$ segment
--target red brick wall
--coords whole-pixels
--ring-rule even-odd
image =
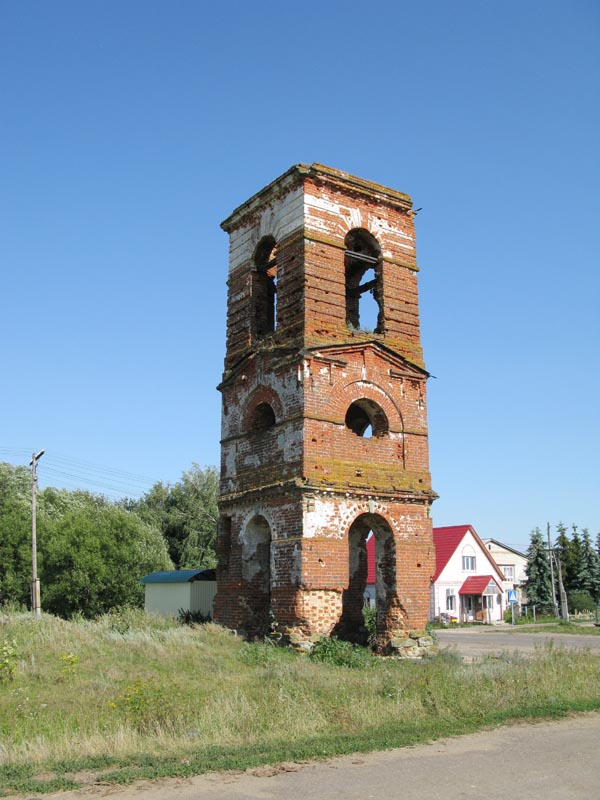
[[[350,534],[357,543],[371,527],[387,549],[384,588],[380,588],[380,649],[400,632],[424,627],[427,617],[430,579],[434,566],[429,506],[433,499],[428,463],[425,374],[420,343],[413,219],[409,197],[315,165],[294,168],[242,206],[224,224],[231,240],[226,358],[223,384],[221,495],[222,531],[219,536],[218,591],[214,613],[221,623],[252,633],[266,629],[269,607],[280,630],[299,638],[330,634],[361,598],[352,595]],[[384,325],[381,334],[348,329],[346,322],[345,237],[352,228],[365,228],[376,238],[381,251],[380,268]],[[266,235],[277,241],[277,328],[265,337],[257,334],[255,304],[252,297],[254,252]],[[361,437],[346,425],[346,412],[355,400],[381,410],[376,419],[387,421],[381,436]],[[261,550],[248,544],[248,533],[256,519],[267,521],[271,541],[267,580],[271,596],[264,596],[265,576],[256,573]],[[266,402],[274,411],[274,424],[261,432],[251,428],[255,408]],[[356,587],[365,582],[355,575]]]

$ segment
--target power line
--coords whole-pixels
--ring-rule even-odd
[[[104,465],[81,459],[74,458],[60,453],[52,452],[46,455],[42,477],[54,477],[76,489],[87,490],[90,486],[120,497],[127,495],[138,495],[149,491],[157,481],[140,474]],[[0,446],[0,455],[9,456],[17,460],[30,458],[31,448]]]

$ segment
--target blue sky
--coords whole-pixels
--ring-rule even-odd
[[[192,463],[219,463],[220,395],[215,391],[223,366],[228,242],[218,223],[242,202],[295,163],[318,161],[408,193],[421,210],[417,222],[423,344],[428,370],[431,471],[440,499],[433,505],[434,525],[472,523],[478,532],[524,548],[535,525],[575,522],[595,533],[600,529],[599,452],[599,252],[600,7],[595,0],[395,3],[309,2],[301,4],[231,2],[221,5],[179,0],[0,1],[0,329],[4,381],[0,399],[0,460],[27,465],[32,450],[47,449],[39,465],[40,483],[101,491],[111,497],[139,494],[157,480],[175,482]]]

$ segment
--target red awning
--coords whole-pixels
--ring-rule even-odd
[[[501,592],[502,590],[492,575],[485,575],[483,576],[471,576],[466,579],[459,590],[459,595],[483,595],[490,582],[493,582]]]

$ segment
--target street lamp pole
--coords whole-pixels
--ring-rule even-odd
[[[36,502],[37,480],[36,468],[37,462],[44,454],[46,450],[41,450],[36,454],[32,454],[32,458],[30,463],[31,471],[32,514],[32,570],[31,593],[31,599],[32,611],[35,616],[41,617],[40,583],[37,574],[37,549],[36,526]]]

